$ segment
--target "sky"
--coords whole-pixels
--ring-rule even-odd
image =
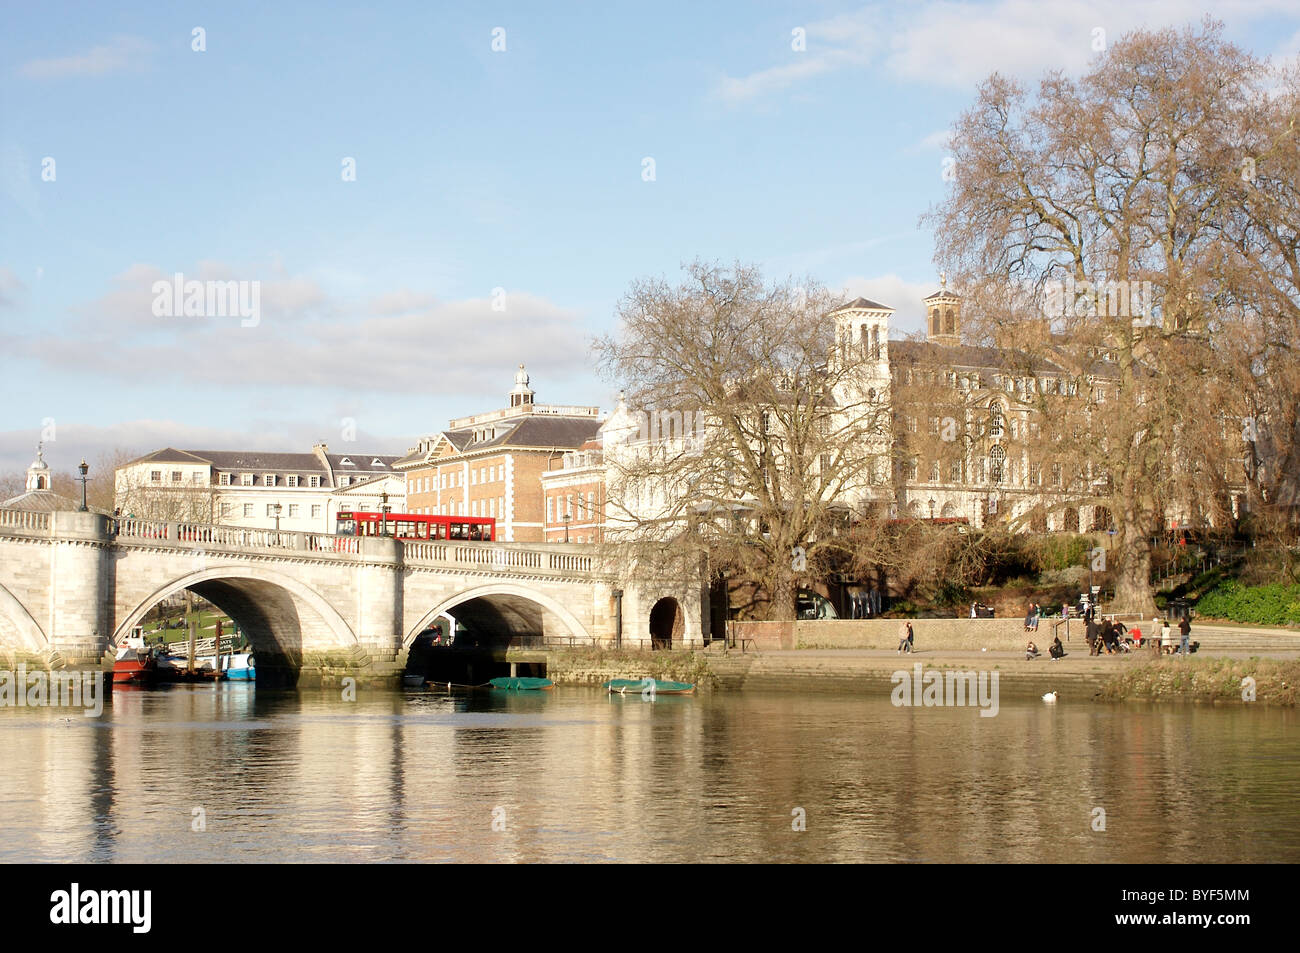
[[[919,218],[943,198],[946,131],[994,70],[1033,82],[1049,69],[1081,74],[1102,46],[1135,28],[1184,27],[1211,13],[1246,50],[1279,62],[1300,55],[1298,0],[1072,0],[882,3],[372,3],[22,3],[0,0],[0,336],[4,370],[0,406],[0,472],[26,468],[39,440],[57,471],[116,450],[146,452],[163,447],[305,451],[318,440],[339,451],[401,452],[452,418],[502,407],[518,364],[525,362],[539,402],[612,407],[617,387],[592,369],[590,338],[616,330],[616,303],[640,277],[677,278],[693,259],[758,264],[770,279],[806,278],[895,307],[898,333],[920,328],[920,299],[938,289],[931,235]],[[239,315],[163,300],[176,275],[204,290],[237,281],[249,307]]]

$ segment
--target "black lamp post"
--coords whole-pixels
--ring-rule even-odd
[[[390,496],[385,491],[381,493],[381,535],[387,535],[387,516],[391,509],[388,501]]]
[[[282,509],[282,505],[278,503],[273,505],[273,510],[275,521],[275,530],[278,534],[280,527],[280,521]]]
[[[569,525],[572,518],[571,512],[566,512],[563,517],[563,521],[565,526],[565,542],[566,544],[570,542],[569,535]]]
[[[933,520],[935,511],[936,501],[934,498],[930,498],[928,502],[930,513],[930,519]]]
[[[81,503],[78,510],[83,512],[88,511],[87,500],[87,483],[88,465],[83,458],[78,467],[80,475],[80,481],[82,485]]]

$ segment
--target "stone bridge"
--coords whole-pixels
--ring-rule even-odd
[[[110,668],[115,649],[154,605],[187,588],[225,611],[252,641],[260,676],[288,682],[329,682],[349,673],[379,682],[401,673],[411,644],[439,615],[454,618],[458,627],[499,647],[523,641],[599,644],[649,645],[652,633],[676,647],[701,644],[707,614],[700,582],[628,580],[604,569],[594,547],[581,545],[406,541],[106,517],[87,512],[0,511],[0,668],[22,661],[43,667]]]

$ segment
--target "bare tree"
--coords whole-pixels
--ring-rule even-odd
[[[108,512],[118,511],[120,515],[149,520],[214,523],[218,496],[215,488],[206,484],[169,486],[150,482],[139,468],[118,468],[116,472],[114,492]],[[114,452],[106,465],[111,465],[114,459],[134,459],[123,452]]]
[[[1168,514],[1196,525],[1223,523],[1226,516],[1224,455],[1239,457],[1240,440],[1224,415],[1206,412],[1205,390],[1223,371],[1216,343],[1231,332],[1217,264],[1225,223],[1237,212],[1237,196],[1225,183],[1240,172],[1240,158],[1223,147],[1234,139],[1243,110],[1256,100],[1264,75],[1259,63],[1222,39],[1221,26],[1207,21],[1200,29],[1136,33],[1123,38],[1077,83],[1056,72],[1045,77],[1034,100],[1015,84],[995,74],[980,89],[977,102],[955,125],[956,179],[948,199],[926,218],[935,226],[939,260],[960,275],[977,338],[1023,356],[1021,374],[1034,381],[1030,401],[1038,406],[1038,430],[1024,450],[1066,468],[1062,483],[1052,493],[1089,506],[1116,535],[1116,608],[1151,612],[1151,539]],[[1063,395],[1042,378],[1066,381]],[[1036,374],[1036,362],[1058,369]]]
[[[755,268],[737,264],[730,268],[697,262],[687,266],[682,285],[652,279],[636,282],[620,304],[621,333],[596,340],[594,348],[603,372],[626,388],[628,410],[620,426],[606,426],[608,544],[619,557],[687,573],[707,559],[712,570],[767,596],[766,614],[777,619],[794,618],[797,588],[846,547],[851,511],[874,498],[885,499],[889,454],[887,380],[878,343],[853,336],[832,317],[835,301],[827,291],[811,282],[766,284]]]

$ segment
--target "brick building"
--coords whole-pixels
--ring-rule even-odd
[[[547,539],[542,475],[562,467],[565,453],[579,449],[595,437],[600,425],[598,407],[536,404],[528,375],[521,363],[505,408],[451,420],[447,429],[423,438],[393,465],[395,471],[406,475],[406,511],[413,513],[490,517],[497,520],[497,538],[503,541],[538,542]]]

